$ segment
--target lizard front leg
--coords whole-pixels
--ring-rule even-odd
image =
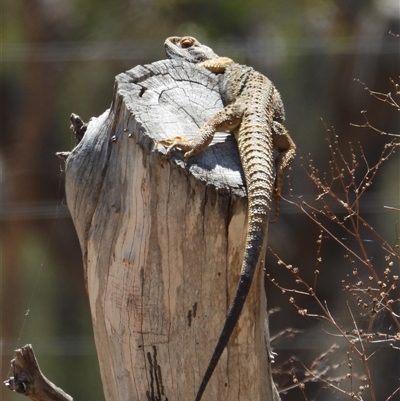
[[[179,136],[162,140],[161,140],[156,144],[167,146],[166,157],[168,157],[174,149],[178,148],[185,152],[184,156],[184,160],[199,153],[207,147],[211,142],[216,131],[222,131],[235,130],[240,124],[245,107],[240,103],[234,103],[227,106],[204,124],[197,132],[194,138],[190,140],[188,140]]]
[[[201,65],[210,71],[214,73],[224,73],[227,66],[235,62],[231,59],[227,57],[218,57],[216,58],[207,60],[203,62],[199,63],[199,65]]]

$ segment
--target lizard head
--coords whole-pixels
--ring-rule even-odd
[[[169,58],[179,60],[184,60],[193,63],[199,63],[203,61],[213,59],[218,57],[218,55],[214,53],[212,49],[204,45],[203,45],[194,38],[189,36],[183,37],[171,37],[167,38],[164,45],[166,53]]]

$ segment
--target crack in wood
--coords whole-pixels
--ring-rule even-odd
[[[188,311],[188,317],[187,315],[188,321],[188,326],[191,327],[192,322],[195,317],[196,317],[197,311],[197,302],[195,302],[192,307],[193,308]]]
[[[150,379],[150,390],[146,390],[147,401],[168,401],[168,399],[165,395],[164,387],[162,379],[161,368],[157,360],[157,350],[156,346],[153,346],[153,355],[149,352],[147,352],[147,356],[150,368],[149,367]]]

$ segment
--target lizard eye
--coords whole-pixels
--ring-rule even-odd
[[[191,47],[194,43],[194,42],[193,38],[189,37],[186,37],[182,38],[180,43],[182,48],[187,48]]]

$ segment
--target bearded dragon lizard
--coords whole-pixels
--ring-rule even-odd
[[[176,148],[183,150],[185,159],[199,153],[210,144],[216,131],[233,131],[237,142],[247,188],[248,202],[248,220],[245,250],[239,283],[223,329],[200,386],[195,400],[200,401],[208,383],[235,327],[250,289],[256,267],[263,256],[262,251],[267,238],[268,218],[273,197],[275,201],[275,221],[279,213],[279,206],[284,172],[294,159],[296,147],[283,124],[284,118],[284,110],[280,95],[270,80],[250,67],[238,64],[226,57],[220,57],[210,48],[198,42],[194,37],[170,37],[165,42],[165,50],[169,58],[199,64],[215,73],[221,73],[220,90],[225,107],[201,127],[191,141],[178,136],[162,140],[158,144],[167,146],[166,157]],[[274,149],[280,152],[275,162],[276,176],[274,181],[274,166],[273,153]]]

